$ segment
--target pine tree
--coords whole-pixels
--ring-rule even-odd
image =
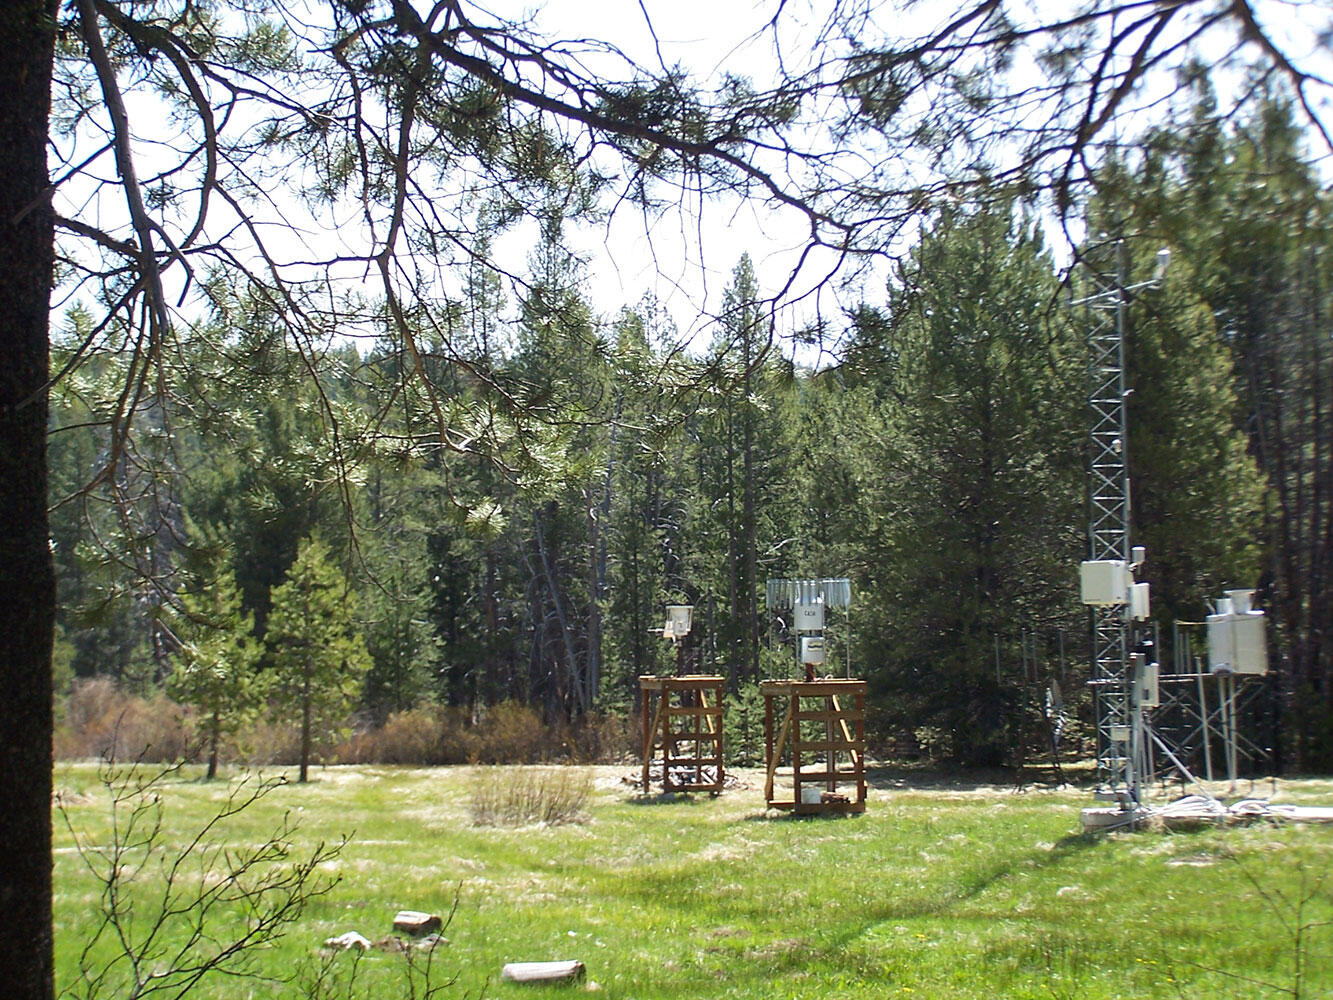
[[[596,704],[601,676],[601,590],[605,579],[598,510],[603,505],[609,395],[608,349],[597,320],[582,293],[580,262],[561,246],[558,214],[543,218],[542,237],[530,259],[536,277],[521,305],[519,349],[512,366],[526,388],[528,416],[541,415],[544,428],[528,425],[519,440],[518,466],[523,474],[527,518],[514,520],[525,529],[519,555],[530,575],[525,589],[528,599],[527,685],[533,699],[541,701],[548,718],[585,715]]]
[[[790,465],[798,422],[788,404],[794,399],[794,367],[775,350],[771,316],[764,312],[757,278],[748,255],[743,255],[733,272],[702,383],[704,399],[692,424],[697,497],[695,507],[692,582],[716,595],[722,606],[716,618],[717,665],[728,677],[733,693],[744,683],[759,679],[763,624],[759,611],[761,556],[788,537],[792,492],[801,490]]]
[[[181,645],[175,656],[175,668],[168,681],[168,691],[172,697],[195,708],[199,713],[198,727],[204,738],[208,755],[207,778],[216,777],[221,743],[251,720],[262,706],[266,691],[265,678],[257,671],[263,648],[253,639],[253,615],[242,611],[240,594],[233,574],[219,568],[217,558],[204,580],[181,595],[182,610],[177,630]]]
[[[1166,233],[1216,322],[1216,350],[1231,356],[1234,434],[1245,442],[1266,483],[1257,529],[1240,517],[1248,536],[1230,535],[1235,550],[1250,555],[1254,538],[1262,541],[1262,564],[1234,565],[1228,585],[1256,586],[1275,623],[1271,666],[1278,674],[1285,715],[1280,749],[1299,768],[1326,768],[1333,759],[1333,525],[1333,351],[1329,346],[1328,318],[1333,312],[1333,204],[1304,144],[1290,101],[1269,87],[1257,91],[1264,99],[1255,112],[1229,127],[1197,127],[1211,117],[1216,101],[1211,92],[1202,86],[1190,131],[1170,122],[1158,138],[1143,181],[1129,199],[1138,210],[1135,219],[1156,226]]]
[[[370,656],[355,624],[356,599],[345,577],[331,561],[328,547],[316,538],[307,538],[301,543],[296,560],[286,574],[286,582],[274,589],[266,641],[275,672],[276,705],[280,711],[300,715],[300,782],[306,782],[317,735],[335,734],[360,696],[362,681],[371,665]]]
[[[638,676],[675,671],[668,645],[652,632],[660,627],[664,606],[685,599],[668,588],[673,569],[680,562],[679,511],[669,491],[674,456],[684,439],[676,400],[658,372],[663,363],[654,346],[675,340],[675,329],[655,301],[647,297],[635,310],[624,310],[616,323],[614,398],[603,509],[607,555],[607,623],[604,646],[607,674],[602,694],[603,704],[618,707],[631,704],[638,691]]]
[[[1101,191],[1089,207],[1089,230],[1106,233],[1108,239],[1085,251],[1085,261],[1112,281],[1142,286],[1153,273],[1157,251],[1165,245],[1176,252],[1159,286],[1143,287],[1130,296],[1125,313],[1125,359],[1132,538],[1147,548],[1147,561],[1139,576],[1151,583],[1155,617],[1160,620],[1198,620],[1223,587],[1253,587],[1260,567],[1259,516],[1265,489],[1254,462],[1247,453],[1246,436],[1234,424],[1239,403],[1228,350],[1206,298],[1211,280],[1191,253],[1181,253],[1183,232],[1174,216],[1194,195],[1177,189],[1177,175],[1154,154],[1136,171],[1121,162],[1105,167]],[[1198,179],[1199,197],[1211,186]],[[1117,253],[1127,272],[1118,276]]]
[[[886,315],[863,310],[856,337],[862,377],[881,394],[882,421],[874,451],[884,509],[865,533],[870,557],[880,562],[874,589],[864,600],[880,613],[864,658],[879,689],[893,694],[897,725],[940,727],[953,757],[966,764],[1001,764],[1014,743],[1019,711],[1012,688],[997,677],[996,650],[1016,646],[1019,628],[1059,628],[1075,612],[1070,580],[1081,550],[1079,431],[1082,425],[1082,368],[1079,340],[1064,314],[1050,310],[1057,292],[1053,264],[1027,222],[1003,202],[969,212],[949,212],[921,240],[892,290]]]

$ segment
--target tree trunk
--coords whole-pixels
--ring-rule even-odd
[[[312,708],[312,683],[313,665],[307,658],[305,665],[303,679],[302,702],[302,720],[300,746],[299,783],[306,783],[308,779],[308,769],[311,752]]]
[[[206,780],[212,780],[216,777],[218,765],[219,754],[220,734],[222,725],[220,711],[216,710],[212,714],[209,735],[209,756]]]
[[[48,0],[16,0],[7,7],[5,43],[0,49],[0,132],[6,143],[5,168],[0,173],[0,284],[6,309],[0,331],[0,507],[7,523],[0,533],[0,618],[0,678],[6,691],[0,707],[0,844],[4,844],[6,876],[0,883],[0,959],[9,995],[45,1000],[53,997],[51,880],[52,708],[51,660],[55,609],[54,572],[49,544],[46,449],[49,297],[52,280],[53,221],[49,201],[46,150],[56,5]]]
[[[743,523],[742,538],[744,561],[742,599],[743,645],[743,678],[749,682],[758,682],[759,621],[757,597],[757,502],[755,484],[755,414],[752,399],[752,369],[755,363],[751,340],[753,333],[751,325],[747,322],[744,335],[743,432],[743,496],[742,511]]]
[[[559,583],[546,548],[541,523],[542,515],[538,512],[534,517],[535,538],[542,569],[551,599],[554,613],[560,632],[561,643],[565,656],[565,675],[568,683],[561,685],[562,690],[574,690],[576,704],[573,706],[579,716],[586,714],[590,707],[584,700],[585,687],[578,664],[575,648],[562,602]],[[567,715],[569,706],[564,698],[560,698],[561,708]]]
[[[740,606],[740,594],[741,590],[736,487],[735,482],[734,403],[728,398],[726,417],[726,481],[727,503],[727,575],[729,620],[726,646],[728,690],[735,694],[744,680],[744,658],[741,652],[744,632],[741,624],[744,616]]]
[[[605,579],[605,560],[602,552],[604,545],[600,528],[610,502],[604,501],[600,516],[598,507],[589,502],[587,508],[588,555],[589,559],[586,628],[586,661],[583,701],[589,711],[596,704],[600,686],[602,637],[602,615],[600,599]],[[609,481],[604,495],[609,497]]]

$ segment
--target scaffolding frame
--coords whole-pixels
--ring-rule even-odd
[[[642,789],[645,796],[649,792],[653,762],[661,760],[663,793],[705,791],[716,795],[723,790],[725,778],[723,758],[723,701],[725,678],[718,675],[689,675],[670,677],[640,676],[642,734]]]
[[[814,681],[768,680],[759,683],[765,704],[765,740],[766,758],[765,798],[769,808],[789,810],[798,815],[864,812],[866,796],[865,739],[867,682],[861,680],[828,678]],[[778,797],[776,785],[785,760],[790,771],[791,798]],[[815,794],[803,794],[804,789],[813,789]]]
[[[1209,783],[1224,777],[1234,794],[1242,758],[1255,770],[1263,763],[1272,764],[1272,752],[1246,736],[1239,720],[1260,710],[1268,690],[1261,675],[1217,673],[1207,670],[1206,655],[1195,651],[1194,633],[1204,630],[1204,623],[1176,622],[1173,632],[1173,670],[1159,675],[1161,703],[1152,713],[1152,728],[1168,743],[1179,758],[1195,766]],[[1220,752],[1220,762],[1214,756],[1215,749]]]

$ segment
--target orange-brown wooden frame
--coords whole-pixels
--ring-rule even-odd
[[[811,681],[770,680],[759,683],[765,704],[765,732],[766,764],[765,797],[769,808],[792,810],[795,814],[846,813],[864,812],[866,799],[865,758],[866,682],[862,680],[828,679]],[[790,798],[776,798],[775,784],[785,756],[790,762],[792,785]],[[820,802],[802,802],[802,786],[820,787]],[[812,737],[802,723],[814,723],[819,735]]]
[[[713,675],[686,675],[674,677],[640,676],[642,722],[642,787],[645,795],[649,791],[650,765],[661,754],[663,792],[704,791],[716,794],[722,791],[724,782],[722,708],[725,678]]]

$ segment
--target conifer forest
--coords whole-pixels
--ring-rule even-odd
[[[532,251],[521,296],[474,263],[458,296],[365,338],[383,305],[363,302],[347,324],[295,339],[289,314],[261,290],[220,280],[207,286],[208,315],[174,328],[147,383],[130,341],[94,335],[89,314],[71,307],[55,334],[50,444],[53,547],[59,583],[57,684],[98,676],[198,706],[276,703],[288,682],[296,569],[339,595],[310,631],[341,630],[355,646],[324,724],[372,726],[426,703],[480,710],[510,700],[533,708],[548,725],[634,710],[638,675],[676,671],[676,652],[659,635],[666,604],[694,604],[699,625],[686,649],[689,669],[726,675],[732,692],[794,669],[790,634],[763,601],[768,578],[850,576],[853,605],[830,629],[831,669],[869,678],[877,694],[877,732],[887,740],[925,733],[960,763],[1011,761],[1040,719],[1023,700],[1025,682],[1059,672],[1073,702],[1088,671],[1086,610],[1078,602],[1077,569],[1087,547],[1087,313],[1023,201],[997,191],[975,204],[938,212],[875,295],[820,323],[837,329],[837,357],[812,349],[830,330],[776,330],[757,264],[741,255],[707,335],[682,349],[679,329],[651,297],[602,316],[588,301],[589,274],[549,229]],[[1225,587],[1256,587],[1272,618],[1281,674],[1279,731],[1288,767],[1322,766],[1330,755],[1328,559],[1330,348],[1322,314],[1329,197],[1299,147],[1289,106],[1276,100],[1239,122],[1185,135],[1163,130],[1135,162],[1110,164],[1086,210],[1088,230],[1126,229],[1131,280],[1147,275],[1159,245],[1175,252],[1166,282],[1137,296],[1127,312],[1134,537],[1148,548],[1155,617],[1198,622]],[[1106,247],[1087,246],[1086,259],[1109,270]]]
[[[160,690],[208,715],[216,738],[267,706],[300,720],[288,662],[303,633],[346,636],[323,669],[315,727],[371,726],[427,703],[468,709],[518,701],[551,725],[633,709],[638,675],[674,671],[676,653],[656,635],[666,603],[694,604],[701,622],[686,652],[690,669],[727,676],[731,692],[792,670],[791,635],[763,602],[769,577],[850,577],[856,598],[831,636],[832,668],[873,681],[880,737],[920,741],[963,763],[1004,763],[1034,736],[1026,682],[1058,672],[1075,703],[1087,671],[1087,623],[1075,582],[1087,545],[1088,309],[1075,304],[1098,281],[1141,282],[1163,245],[1175,254],[1166,281],[1133,297],[1125,336],[1133,537],[1147,547],[1158,622],[1199,621],[1224,587],[1255,587],[1271,615],[1281,667],[1266,726],[1289,766],[1333,762],[1330,411],[1333,364],[1326,323],[1330,202],[1298,108],[1279,78],[1231,118],[1219,117],[1209,76],[1199,72],[1182,83],[1181,118],[1149,128],[1131,150],[1106,149],[1061,223],[1078,263],[1051,250],[1046,196],[999,177],[922,213],[881,278],[826,313],[776,310],[773,290],[785,280],[739,248],[718,310],[683,321],[650,295],[608,311],[591,302],[598,276],[564,238],[567,228],[598,212],[596,171],[524,161],[529,200],[476,182],[465,228],[395,220],[417,241],[453,239],[447,280],[430,280],[427,246],[413,244],[416,289],[270,279],[212,260],[192,272],[191,309],[159,317],[105,310],[109,299],[137,294],[118,273],[73,255],[56,263],[67,290],[53,321],[49,439],[51,529],[58,590],[54,683],[59,694],[88,678],[108,678],[141,694]],[[490,248],[521,212],[536,218],[520,270],[501,269]],[[72,59],[58,61],[55,121],[74,120],[84,99]],[[244,40],[252,59],[278,58],[284,30],[259,20]],[[483,141],[483,126],[461,119],[428,125],[464,148]],[[285,136],[271,123],[275,161],[328,140],[316,134]],[[421,87],[405,65],[366,67],[383,88]],[[106,28],[130,45],[162,28],[108,16]],[[339,595],[301,620],[290,603],[312,586]],[[327,149],[313,180],[331,187],[352,167]],[[872,124],[886,96],[865,92],[857,109]],[[447,108],[424,98],[418,115],[463,114],[456,94]],[[531,123],[504,142],[556,142]],[[392,159],[363,181],[391,185]],[[146,193],[166,198],[173,185],[165,172]],[[343,157],[369,140],[340,137]],[[472,153],[494,171],[501,151]],[[449,158],[421,154],[443,177]]]

